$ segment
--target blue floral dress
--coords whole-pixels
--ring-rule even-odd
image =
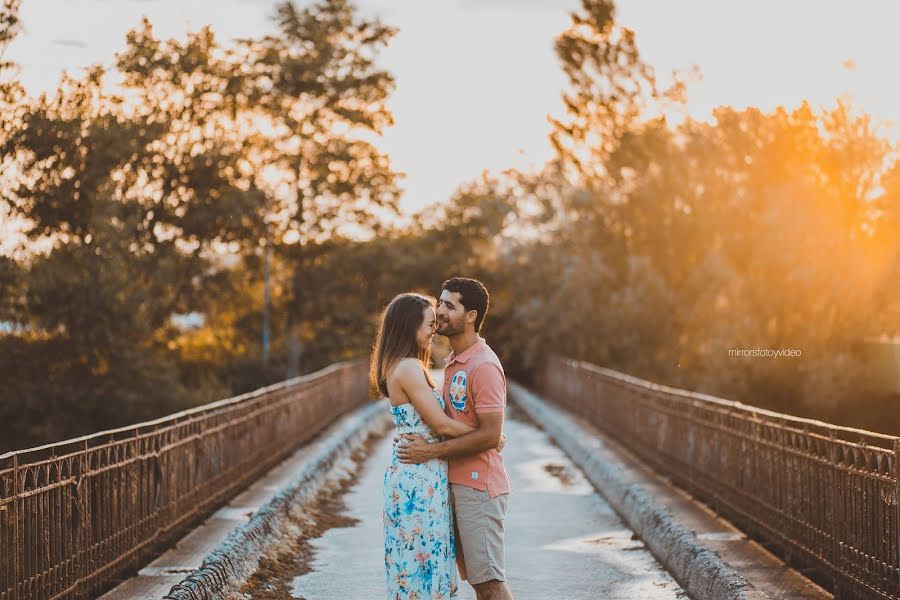
[[[394,452],[385,474],[383,487],[385,560],[388,600],[446,600],[457,587],[456,553],[450,500],[447,460],[436,459],[420,464],[402,464]],[[440,440],[430,430],[411,403],[391,407],[397,435],[408,433],[419,434],[429,441]],[[445,404],[440,392],[433,390],[437,401],[443,410]]]

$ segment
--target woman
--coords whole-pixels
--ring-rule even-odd
[[[434,459],[421,464],[402,464],[394,453],[384,477],[384,534],[388,600],[436,600],[449,598],[457,587],[456,554],[446,459]],[[459,437],[474,429],[449,417],[444,412],[445,402],[428,371],[432,339],[435,333],[435,299],[418,294],[406,293],[394,297],[383,313],[376,340],[370,375],[373,385],[389,399],[397,435],[412,433],[421,435],[429,441],[438,440],[438,436]]]

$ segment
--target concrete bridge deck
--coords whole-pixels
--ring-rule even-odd
[[[510,500],[507,524],[507,565],[510,589],[518,600],[568,599],[665,600],[686,597],[680,587],[622,522],[581,473],[544,433],[522,420],[512,419],[507,422],[506,431],[510,441],[503,453],[514,489]],[[381,500],[383,474],[390,457],[392,441],[389,435],[380,441],[363,465],[357,483],[346,496],[346,515],[357,522],[351,527],[331,529],[311,543],[316,551],[311,573],[275,583],[277,588],[290,587],[291,597],[312,600],[384,598],[384,584]],[[462,584],[459,600],[475,600],[470,586]]]

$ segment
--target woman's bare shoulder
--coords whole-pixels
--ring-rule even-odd
[[[394,380],[402,382],[410,380],[420,372],[421,368],[417,359],[413,358],[402,358],[387,376],[387,380]]]

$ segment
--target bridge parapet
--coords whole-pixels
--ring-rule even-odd
[[[337,417],[364,402],[369,397],[365,362],[358,361],[335,364],[315,373],[148,422],[44,446],[0,455],[0,600],[95,598],[123,575],[133,572],[203,517],[310,439]]]
[[[754,537],[770,545],[790,564],[813,570],[813,578],[833,591],[835,598],[900,600],[900,438],[787,415],[715,397],[660,385],[586,363],[558,357],[549,362],[543,377],[544,395],[601,429]]]

